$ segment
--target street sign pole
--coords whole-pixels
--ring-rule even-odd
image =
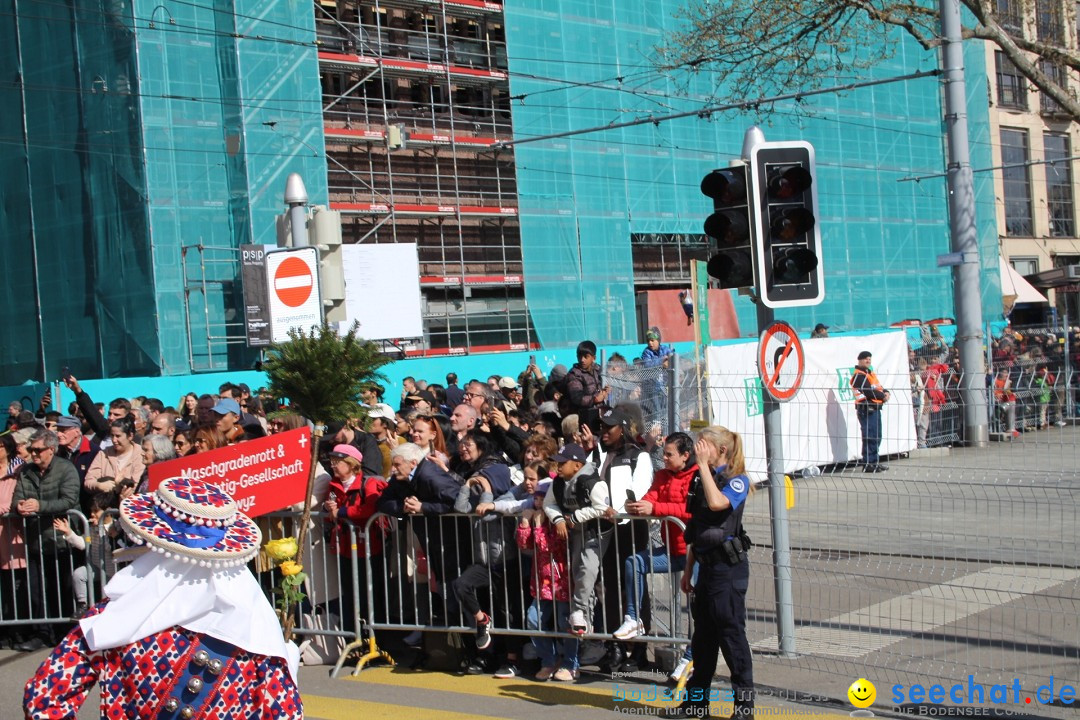
[[[762,392],[766,455],[773,555],[776,617],[779,655],[783,657],[795,657],[795,634],[790,541],[783,467],[783,439],[780,412],[780,403],[770,392]],[[767,307],[758,297],[757,307],[758,333],[759,337],[775,322],[774,309]],[[755,126],[746,131],[743,148],[743,157],[747,160],[751,159],[754,146],[764,142],[764,134]],[[751,212],[756,213],[755,203],[751,203]],[[765,372],[765,368],[759,368],[759,374]]]

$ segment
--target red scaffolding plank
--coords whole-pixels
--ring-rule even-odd
[[[430,216],[447,215],[476,216],[517,216],[518,210],[514,207],[482,206],[462,206],[427,204],[398,204],[390,205],[378,203],[331,202],[331,209],[350,214],[387,214],[392,211],[398,214],[409,215],[426,215]]]

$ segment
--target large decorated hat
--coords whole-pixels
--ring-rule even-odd
[[[251,519],[239,511],[235,502],[226,492],[205,480],[175,478],[162,481],[154,493],[135,495],[121,502],[120,519],[127,534],[137,543],[162,554],[205,567],[226,567],[244,564],[257,553],[261,543],[261,532]]]

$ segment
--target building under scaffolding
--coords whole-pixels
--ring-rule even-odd
[[[342,213],[345,242],[417,243],[420,266],[425,337],[406,344],[406,348],[448,352],[520,349],[536,344],[525,300],[513,150],[490,147],[512,137],[506,45],[501,5],[477,0],[442,2],[338,2],[323,0],[315,4],[323,98],[330,204]]]
[[[71,4],[25,0],[0,19],[0,54],[17,79],[1,85],[0,213],[5,231],[5,283],[0,286],[0,385],[57,377],[65,364],[79,377],[175,375],[250,367],[258,354],[245,347],[238,249],[241,244],[273,244],[286,176],[301,173],[312,201],[342,211],[346,243],[416,243],[419,255],[425,335],[395,340],[409,354],[433,355],[572,346],[586,336],[601,344],[640,341],[640,329],[673,312],[669,341],[686,330],[676,295],[689,281],[689,260],[709,256],[700,223],[711,209],[697,187],[703,175],[739,154],[744,130],[759,118],[735,115],[696,117],[506,147],[496,143],[699,109],[716,94],[708,72],[663,72],[652,62],[653,50],[677,25],[678,0],[519,0],[505,5],[484,0],[314,0],[313,4],[263,0],[96,0]],[[936,268],[936,256],[949,250],[945,182],[897,183],[901,177],[941,172],[945,165],[939,81],[930,78],[773,106],[766,133],[770,139],[807,139],[816,146],[827,296],[822,306],[785,312],[785,319],[804,330],[820,320],[839,328],[883,326],[900,318],[946,316],[952,307],[949,269]],[[976,175],[987,315],[999,302],[993,183]],[[981,47],[970,46],[968,68],[973,167],[990,166]],[[895,52],[867,76],[892,77],[935,66],[937,60],[896,32],[887,39]],[[731,292],[714,290],[730,320],[726,334],[753,334],[754,305]]]

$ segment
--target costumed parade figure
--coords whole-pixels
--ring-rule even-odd
[[[121,502],[120,524],[134,541],[151,549],[113,577],[104,590],[108,599],[92,607],[59,644],[27,684],[23,699],[27,720],[74,718],[95,683],[101,685],[100,717],[169,720],[301,719],[304,713],[296,682],[298,651],[294,644],[285,642],[275,613],[246,564],[258,551],[262,533],[226,493],[205,481],[177,478],[164,481],[154,493],[135,495]]]

